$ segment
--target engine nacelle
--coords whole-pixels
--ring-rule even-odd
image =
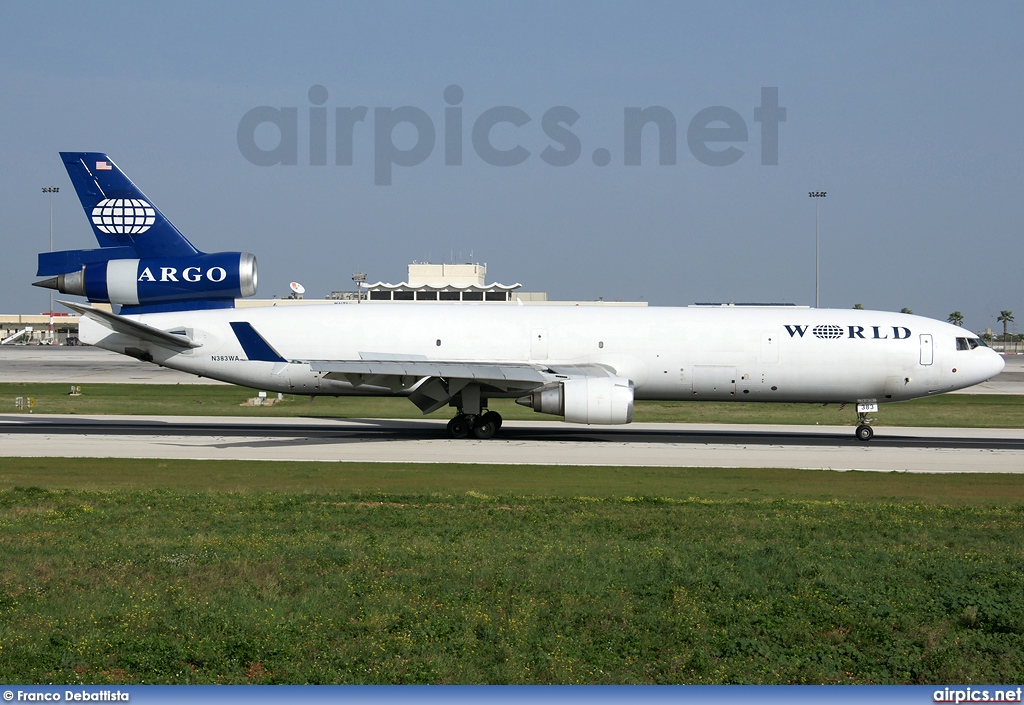
[[[207,254],[181,258],[113,259],[108,261],[87,263],[79,270],[59,275],[38,285],[56,289],[62,293],[88,297],[88,301],[135,306],[190,301],[232,301],[237,298],[253,296],[256,292],[257,280],[257,265],[255,255],[236,252]]]
[[[617,377],[568,379],[536,390],[527,396],[517,399],[518,404],[533,408],[536,412],[563,416],[566,422],[589,424],[624,424],[632,422],[634,402],[634,385],[630,380]]]

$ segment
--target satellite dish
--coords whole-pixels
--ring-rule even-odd
[[[305,289],[304,286],[297,282],[290,282],[290,289],[294,294],[301,295],[305,293]]]

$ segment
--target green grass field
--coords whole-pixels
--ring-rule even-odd
[[[1004,475],[924,475],[756,470],[667,469],[26,459],[1,459],[0,469],[0,681],[34,683],[1011,683],[1024,679],[1024,477]]]
[[[319,397],[312,401],[308,397],[287,395],[283,402],[267,407],[246,406],[246,400],[257,395],[253,390],[227,385],[129,385],[107,384],[83,385],[81,396],[69,397],[70,384],[20,384],[0,383],[0,409],[14,414],[16,397],[34,397],[34,413],[63,414],[224,415],[258,417],[418,418],[421,413],[408,400],[397,398],[337,398]],[[757,423],[854,425],[857,416],[853,408],[834,405],[692,402],[637,402],[635,412],[635,422]],[[881,426],[946,426],[1024,428],[1024,396],[1004,395],[946,395],[937,397],[881,406],[876,423]],[[509,400],[494,400],[490,406],[508,419],[553,420],[557,418],[536,413]],[[449,419],[454,412],[446,407],[430,417]]]
[[[1020,682],[1024,677],[1024,477],[1012,475],[927,475],[756,470],[32,459],[0,459],[0,682],[50,683],[853,683]],[[68,385],[0,385],[0,405],[13,413],[15,396],[35,397],[34,413],[367,417],[418,417],[407,400],[288,397],[270,408],[243,405],[255,392],[231,386],[84,385],[82,397],[68,397]],[[883,406],[878,425],[1024,427],[1024,397],[957,395]],[[834,406],[640,402],[637,421],[853,424],[854,412]],[[493,404],[506,418],[548,419],[504,400]]]

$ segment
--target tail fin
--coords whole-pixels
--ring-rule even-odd
[[[33,284],[77,296],[85,296],[90,302],[120,304],[122,313],[233,307],[235,298],[255,295],[257,273],[255,257],[248,253],[226,252],[207,254],[196,249],[104,153],[62,152],[61,156],[100,246],[96,249],[40,253],[38,260],[37,276],[50,277]]]
[[[77,152],[61,152],[61,156],[101,248],[129,248],[135,257],[177,257],[201,254],[163,215],[131,180],[103,153]]]

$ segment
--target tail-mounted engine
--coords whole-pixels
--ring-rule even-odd
[[[54,289],[62,293],[86,297],[90,302],[118,304],[129,306],[145,306],[182,302],[232,302],[236,299],[255,295],[257,283],[257,265],[255,255],[236,252],[204,254],[180,258],[118,259],[84,264],[81,268],[35,283],[36,286]]]

